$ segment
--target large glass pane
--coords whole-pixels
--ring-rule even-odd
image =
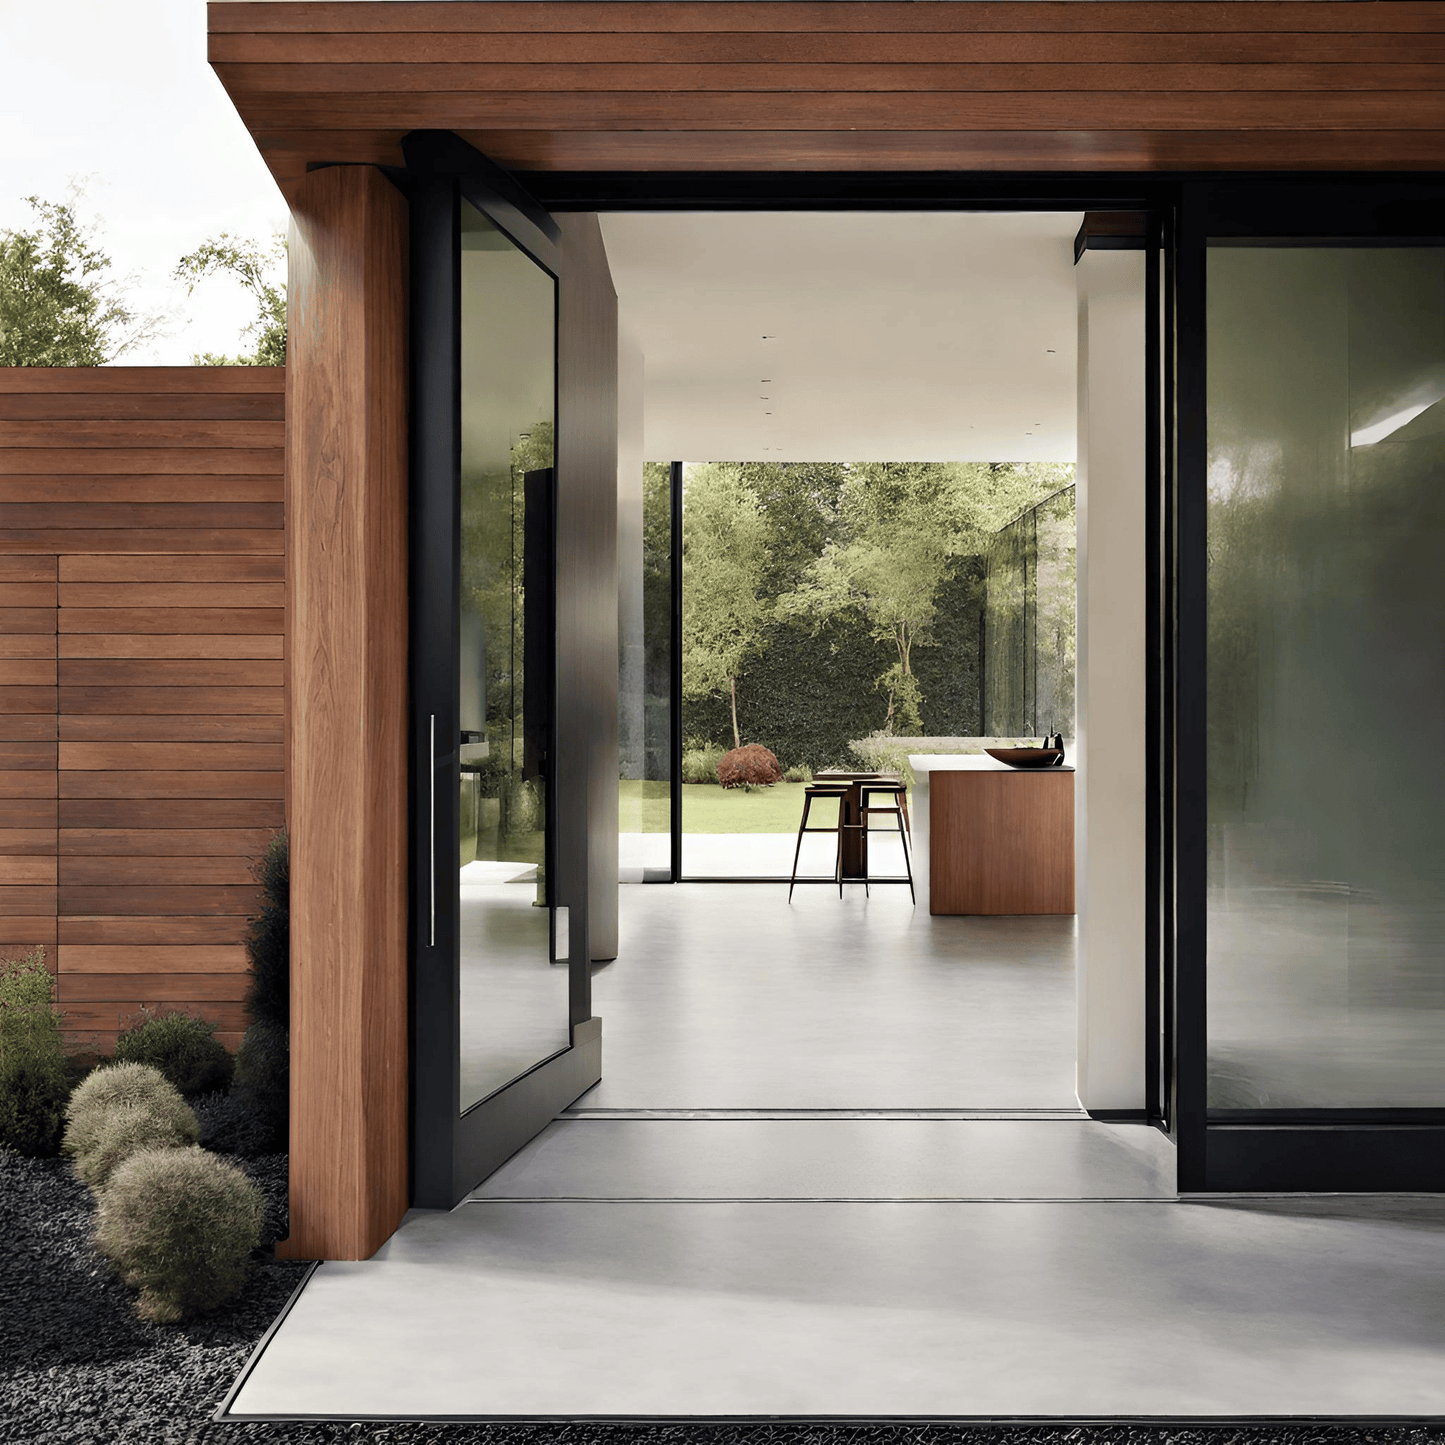
[[[461,229],[461,432],[459,640],[460,728],[460,1108],[464,1110],[569,1043],[567,968],[552,965],[546,875],[546,832],[552,669],[551,481],[555,378],[555,282],[482,215],[464,202]]]
[[[665,462],[643,464],[637,496],[619,496],[619,630],[620,634],[619,723],[619,873],[623,882],[671,882],[671,780],[672,530],[671,465]]]
[[[1267,247],[1213,248],[1208,261],[1209,570],[1209,1103],[1224,1108],[1440,1106],[1445,1103],[1445,776],[1432,766],[1445,703],[1445,376],[1445,250],[1438,248]]]

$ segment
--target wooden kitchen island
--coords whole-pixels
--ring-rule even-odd
[[[1075,910],[1074,820],[1074,768],[1013,769],[985,755],[913,755],[908,759],[915,773],[913,855],[919,900],[934,915],[1074,914]]]

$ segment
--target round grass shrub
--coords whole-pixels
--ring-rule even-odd
[[[46,964],[44,950],[38,948],[22,959],[0,960],[0,1145],[33,1157],[54,1154],[59,1139],[68,1086],[60,1016],[53,1003],[54,983]]]
[[[114,1263],[125,1282],[141,1290],[136,1309],[142,1319],[172,1324],[215,1309],[240,1292],[249,1255],[259,1242],[264,1213],[262,1193],[236,1165],[198,1148],[141,1150],[118,1167],[99,1203],[95,1244],[100,1253]]]
[[[776,756],[769,749],[758,744],[750,744],[731,750],[720,760],[717,770],[718,779],[723,788],[769,786],[782,780],[783,771]]]
[[[138,1152],[151,1149],[179,1149],[197,1143],[200,1129],[194,1112],[182,1101],[177,1109],[146,1105],[118,1105],[90,1116],[84,1147],[73,1154],[76,1175],[96,1193],[102,1191],[119,1167]]]
[[[118,1105],[139,1105],[159,1101],[175,1100],[183,1103],[176,1088],[153,1066],[136,1063],[113,1063],[98,1067],[75,1088],[65,1110],[65,1118],[73,1126],[85,1115],[101,1112]]]
[[[182,1147],[195,1142],[199,1135],[196,1117],[174,1086],[153,1067],[137,1064],[119,1064],[97,1069],[76,1088],[66,1109],[67,1124],[62,1147],[73,1159],[77,1176],[94,1188],[100,1188],[119,1163],[138,1149],[149,1146]]]
[[[198,1095],[227,1087],[231,1079],[234,1062],[231,1055],[215,1037],[215,1024],[207,1020],[177,1012],[161,1015],[149,1015],[119,1035],[115,1053],[116,1061],[147,1064],[157,1069],[184,1095]]]

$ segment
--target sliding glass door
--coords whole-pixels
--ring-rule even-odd
[[[1240,191],[1195,196],[1193,273],[1204,365],[1195,375],[1204,411],[1185,462],[1181,567],[1192,571],[1202,615],[1183,616],[1203,686],[1203,709],[1180,718],[1198,751],[1183,764],[1195,777],[1196,907],[1200,930],[1180,967],[1192,971],[1191,1053],[1179,1086],[1191,1093],[1193,1127],[1181,1141],[1181,1188],[1445,1188],[1445,781],[1430,765],[1445,693],[1445,249],[1424,206],[1352,207],[1346,192],[1321,216],[1319,191],[1301,197],[1297,216],[1279,207],[1254,215]]]

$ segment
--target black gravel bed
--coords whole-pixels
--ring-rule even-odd
[[[27,1159],[0,1149],[0,1442],[22,1445],[217,1445],[276,1440],[308,1445],[363,1441],[451,1445],[1348,1445],[1440,1445],[1445,1428],[1295,1424],[1163,1428],[1121,1425],[976,1426],[941,1424],[734,1422],[687,1424],[327,1422],[213,1422],[211,1416],[301,1279],[307,1266],[259,1252],[241,1296],[217,1315],[182,1326],[153,1325],[135,1318],[133,1291],[118,1281],[92,1250],[93,1201],[62,1159]],[[267,1195],[269,1237],[285,1229],[286,1156],[240,1161]]]

